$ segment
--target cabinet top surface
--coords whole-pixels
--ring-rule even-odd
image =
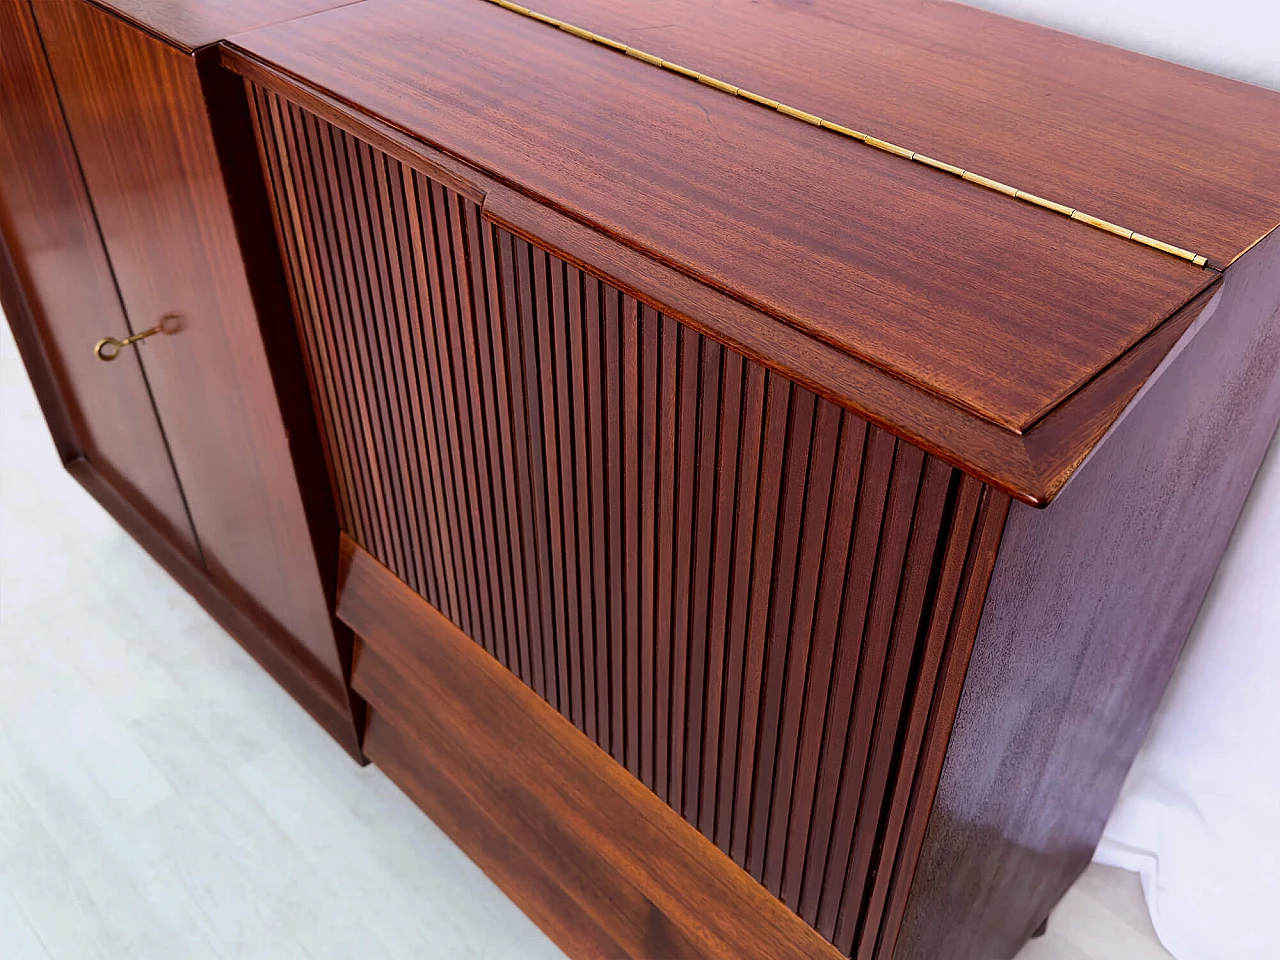
[[[1217,274],[1054,213],[811,125],[480,0],[367,0],[238,36],[231,41],[246,52],[693,276],[1008,431],[1026,432],[1215,280]],[[1280,95],[951,3],[829,2],[800,3],[691,0],[538,0],[535,9],[776,100],[1228,264],[1280,222]]]
[[[231,35],[304,16],[360,0],[94,0],[100,5],[177,46],[189,51],[215,43]]]

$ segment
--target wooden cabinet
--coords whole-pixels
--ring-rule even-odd
[[[0,117],[0,214],[11,261],[3,265],[5,304],[64,461],[83,463],[148,511],[150,520],[179,549],[194,559],[200,554],[164,436],[159,427],[147,378],[135,351],[110,364],[97,360],[92,347],[102,337],[126,338],[130,330],[62,112],[56,87],[42,51],[42,42],[29,6],[15,3],[0,7]]]
[[[485,0],[368,0],[350,5],[114,2],[115,14],[72,0],[7,16],[39,41],[13,66],[46,85],[43,113],[5,127],[6,235],[19,269],[10,305],[54,428],[108,378],[74,377],[45,357],[71,355],[86,330],[74,304],[109,286],[115,329],[179,315],[181,331],[148,339],[120,368],[119,406],[154,400],[146,432],[172,461],[130,497],[160,515],[178,491],[200,552],[189,578],[255,626],[242,638],[346,745],[380,765],[571,955],[981,960],[1014,955],[1085,866],[1162,693],[1280,415],[1280,96],[953,4],[767,5],[749,2],[547,0],[546,12]],[[38,270],[36,211],[54,202],[90,270],[78,295]],[[62,166],[31,172],[19,139],[39,135]],[[104,446],[64,443],[64,455],[111,461]]]
[[[234,160],[218,153],[214,126],[234,141],[237,122],[247,124],[242,91],[202,69],[198,57],[82,0],[5,4],[4,231],[21,279],[6,304],[35,380],[47,377],[46,402],[72,411],[61,437],[62,454],[125,502],[133,523],[147,524],[151,549],[201,582],[205,604],[358,756],[352,708],[343,677],[350,644],[331,616],[337,533],[307,397],[281,401],[291,376],[303,376],[275,252],[257,171],[242,182]],[[94,344],[100,337],[140,333],[163,324],[164,332],[140,341],[110,364],[95,358]]]
[[[233,38],[223,60],[245,77],[347,538],[338,613],[360,636],[352,683],[371,709],[364,748],[574,956],[721,956],[762,955],[973,960],[1014,955],[1087,863],[1280,415],[1279,179],[1276,96],[960,7],[859,4],[857,13],[733,5],[556,3],[542,12],[472,0],[370,0]],[[1065,67],[1028,60],[1024,51],[1052,46]],[[773,896],[765,905],[736,881],[745,874]]]

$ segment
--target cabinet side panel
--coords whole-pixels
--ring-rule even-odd
[[[1203,600],[1280,416],[1280,236],[1277,231],[1230,267],[1208,320],[1050,508],[1040,511],[1016,504],[1010,513],[896,957],[902,960],[1011,958],[1087,864]]]
[[[38,3],[36,13],[126,308],[135,325],[148,326],[171,314],[180,318],[177,333],[146,340],[142,355],[211,576],[269,620],[339,686],[343,667],[268,359],[216,149],[196,60],[81,0]],[[286,311],[260,319],[263,325],[293,324]]]
[[[972,557],[1001,525],[1008,498],[604,281],[485,219],[475,201],[270,91],[250,85],[250,96],[344,529],[363,547],[838,948],[849,954],[867,925],[878,930],[909,803],[941,770],[923,757],[926,728],[968,593]]]
[[[5,308],[63,459],[85,456],[108,482],[151,518],[177,546],[197,558],[199,552],[138,358],[130,353],[109,364],[94,357],[93,346],[103,336],[126,337],[130,332],[102,244],[30,6],[25,2],[0,3],[0,219],[0,230],[9,249],[16,284],[6,285]]]

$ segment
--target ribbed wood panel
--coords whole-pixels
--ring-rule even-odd
[[[914,797],[933,789],[921,758],[965,590],[985,488],[922,452],[483,219],[477,205],[274,94],[249,87],[344,528],[366,548],[844,951],[873,956],[886,906],[911,880],[895,867]]]

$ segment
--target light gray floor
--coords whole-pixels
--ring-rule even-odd
[[[224,632],[62,471],[5,323],[0,325],[0,960],[356,960],[560,958],[561,954],[460,851],[375,768],[358,768]],[[1027,947],[1019,960],[1152,960],[1169,957],[1155,942],[1135,874],[1093,867],[1054,916],[1049,935]]]

